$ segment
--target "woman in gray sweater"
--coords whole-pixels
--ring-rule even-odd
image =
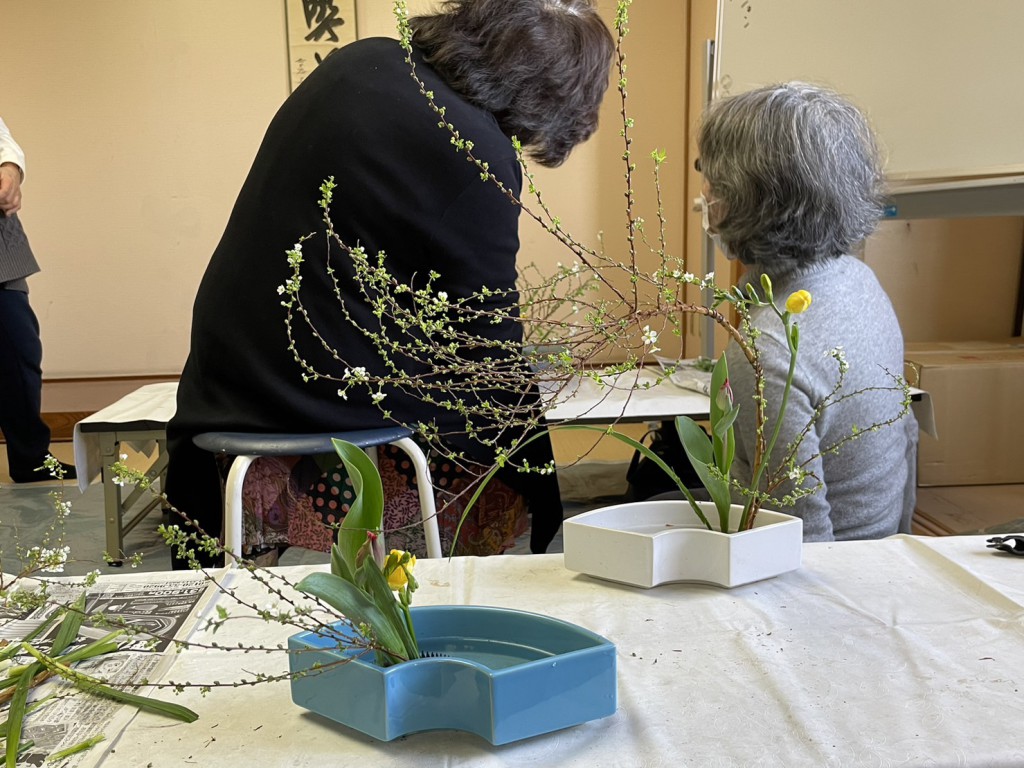
[[[875,141],[865,116],[835,93],[799,82],[765,87],[712,103],[705,115],[698,136],[706,228],[721,249],[747,266],[746,280],[759,287],[762,273],[770,276],[778,301],[803,288],[814,298],[810,308],[799,316],[800,345],[795,375],[771,469],[775,469],[838,382],[840,358],[849,366],[843,386],[807,432],[797,450],[796,463],[808,472],[800,486],[817,492],[797,496],[793,506],[780,509],[803,518],[805,541],[877,538],[908,530],[915,499],[917,423],[910,413],[892,425],[863,433],[834,452],[828,450],[852,433],[894,418],[901,412],[902,392],[895,389],[892,374],[903,374],[903,337],[891,303],[870,268],[850,252],[874,230],[882,213],[883,177]],[[742,483],[750,480],[755,431],[754,378],[752,369],[735,344],[727,350],[732,390],[741,410],[736,425],[736,460],[731,474]],[[765,373],[765,400],[769,426],[775,423],[789,365],[789,352],[780,321],[770,310],[753,311],[751,321],[760,332],[757,343]],[[779,499],[795,490],[791,480],[772,492]]]

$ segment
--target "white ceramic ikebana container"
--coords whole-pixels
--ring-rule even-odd
[[[601,508],[569,518],[563,524],[565,566],[570,570],[609,580],[646,588],[673,582],[700,582],[726,587],[734,587],[771,577],[800,568],[802,553],[802,519],[768,510],[758,511],[753,529],[729,534],[706,529],[685,500],[635,502]],[[703,502],[701,507],[709,521],[717,525],[718,515],[713,503]],[[733,504],[730,515],[730,527],[734,528],[743,508]]]

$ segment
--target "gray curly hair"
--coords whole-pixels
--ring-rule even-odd
[[[834,91],[803,83],[773,84],[711,103],[702,118],[698,136],[699,166],[711,190],[714,227],[729,250],[743,262],[777,272],[847,253],[874,230],[883,212],[885,186],[876,140],[865,115]]]

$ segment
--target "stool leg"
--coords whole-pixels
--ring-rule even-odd
[[[427,558],[438,558],[443,556],[441,545],[432,484],[426,458],[420,447],[411,438],[404,438],[391,444],[399,448],[407,454],[415,466],[427,554]]]
[[[377,446],[367,446],[363,449],[366,454],[373,464],[376,469],[377,467],[379,472],[378,453]]]
[[[240,455],[235,458],[230,468],[225,488],[225,500],[224,509],[225,518],[223,527],[224,535],[224,549],[235,557],[227,557],[227,566],[233,566],[242,557],[243,537],[243,514],[242,495],[245,476],[250,465],[258,457],[250,455]]]

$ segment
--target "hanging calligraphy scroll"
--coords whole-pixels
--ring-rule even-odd
[[[286,0],[286,5],[291,87],[293,91],[331,51],[355,40],[357,36],[356,25],[355,0]]]

